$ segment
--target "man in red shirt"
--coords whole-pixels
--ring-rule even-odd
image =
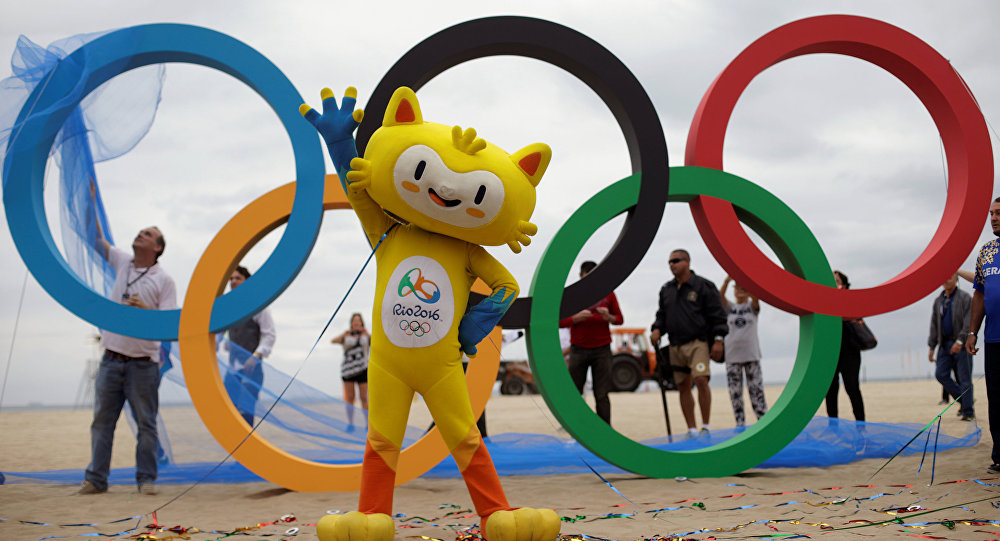
[[[613,292],[596,304],[560,321],[560,327],[569,327],[571,344],[568,367],[572,379],[582,395],[587,373],[588,366],[591,371],[597,415],[610,425],[611,421],[611,408],[609,394],[612,384],[611,376],[612,356],[610,345],[612,340],[609,330],[609,324],[620,325],[624,322],[615,294]],[[586,261],[581,264],[580,275],[581,279],[598,265],[592,261]]]

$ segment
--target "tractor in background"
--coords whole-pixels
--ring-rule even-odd
[[[671,376],[661,380],[658,372],[659,362],[656,350],[650,344],[646,328],[614,328],[610,329],[612,340],[612,371],[613,391],[622,392],[634,392],[644,380],[655,380],[666,390],[676,390],[676,385]]]
[[[655,349],[651,347],[646,329],[640,328],[611,328],[612,370],[612,392],[634,392],[644,380],[656,380],[664,390],[677,390],[672,376],[661,380],[658,373],[658,362]],[[497,379],[501,382],[500,393],[506,395],[517,395],[526,393],[538,393],[530,367],[526,361],[502,361]]]

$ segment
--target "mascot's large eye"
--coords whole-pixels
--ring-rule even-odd
[[[481,185],[474,199],[474,203],[477,205],[481,204],[486,194],[486,185]]]
[[[414,180],[420,180],[421,177],[425,169],[426,165],[426,161],[421,160],[416,167],[414,175]]]

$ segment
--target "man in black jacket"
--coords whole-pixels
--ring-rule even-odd
[[[949,394],[955,398],[959,398],[961,419],[968,422],[975,420],[971,374],[972,366],[972,357],[965,351],[964,340],[968,335],[970,323],[971,296],[957,287],[958,275],[954,274],[944,283],[942,293],[934,300],[928,341],[930,362],[936,362],[935,376]],[[957,382],[951,377],[954,370],[958,376]]]
[[[728,331],[727,317],[722,305],[718,289],[712,282],[697,275],[689,269],[690,257],[686,250],[680,249],[671,252],[669,262],[670,269],[675,278],[664,285],[660,290],[658,310],[651,331],[650,339],[657,348],[661,337],[666,334],[669,340],[668,356],[679,389],[681,406],[690,434],[697,434],[692,386],[698,387],[698,401],[702,418],[701,431],[709,430],[711,395],[709,387],[710,372],[709,359],[721,360],[724,352],[724,338]]]

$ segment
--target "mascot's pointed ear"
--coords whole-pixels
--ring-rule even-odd
[[[423,122],[421,111],[414,91],[407,87],[399,87],[393,94],[386,109],[382,125],[384,126],[411,125],[422,124]]]
[[[534,143],[523,148],[512,155],[511,158],[518,167],[527,177],[529,181],[533,186],[537,186],[551,159],[552,152],[549,146],[543,143]]]

